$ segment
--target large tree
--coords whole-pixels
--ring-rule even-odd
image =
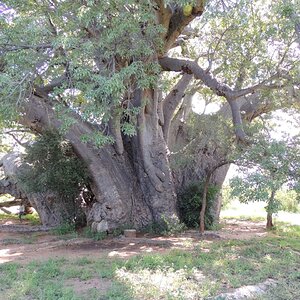
[[[0,83],[1,115],[6,127],[13,126],[17,122],[39,133],[51,128],[59,129],[71,143],[76,153],[86,164],[90,174],[95,201],[88,213],[88,222],[103,230],[110,229],[125,223],[131,223],[138,227],[176,215],[176,192],[190,181],[201,178],[227,155],[227,149],[221,149],[210,134],[220,118],[225,122],[229,118],[233,120],[227,139],[231,143],[249,143],[242,120],[251,120],[262,113],[286,104],[288,99],[298,96],[297,82],[298,74],[295,44],[298,18],[292,2],[280,1],[274,6],[256,1],[194,1],[188,5],[183,1],[125,1],[121,0],[105,1],[8,0],[2,2],[0,21]],[[204,120],[191,115],[191,96],[198,91],[205,98],[220,99],[223,105],[218,114],[198,135],[189,132],[189,125],[195,128]],[[172,174],[170,164],[170,154],[188,152],[193,144],[193,168],[186,166]],[[226,168],[214,179],[221,184],[226,172]]]

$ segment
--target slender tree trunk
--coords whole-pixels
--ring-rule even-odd
[[[199,229],[201,234],[203,234],[205,230],[205,214],[207,203],[207,194],[209,186],[212,173],[210,172],[209,172],[206,177],[204,185],[203,192],[200,214],[200,224]]]
[[[272,229],[274,227],[273,222],[273,216],[272,207],[274,203],[275,197],[275,195],[276,191],[272,190],[270,198],[268,203],[267,210],[267,221],[266,228],[268,229]]]
[[[213,166],[211,170],[209,170],[206,176],[204,184],[203,194],[202,201],[202,205],[200,213],[200,233],[203,234],[205,230],[205,212],[207,204],[207,196],[208,190],[210,183],[212,177],[215,172],[222,167],[228,165],[234,161],[223,160],[218,162],[217,165]],[[217,199],[216,197],[215,202],[217,202],[218,198]],[[214,207],[213,207],[214,209],[216,208]]]
[[[272,212],[268,212],[267,215],[267,221],[266,228],[268,229],[272,229],[274,225],[273,224],[273,220],[272,216],[273,214]]]

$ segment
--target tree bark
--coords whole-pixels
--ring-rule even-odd
[[[273,203],[274,205],[276,191],[272,190],[271,193],[270,199],[269,199],[267,207],[267,221],[266,228],[268,229],[272,229],[274,227],[273,220],[273,214],[272,209]]]
[[[143,99],[148,99],[147,105],[141,111],[138,117],[138,134],[132,138],[124,138],[124,150],[122,154],[116,152],[113,146],[108,146],[98,149],[91,143],[83,143],[80,137],[84,134],[92,135],[95,128],[89,124],[84,122],[74,115],[75,122],[65,136],[71,143],[76,153],[86,164],[92,180],[91,187],[96,200],[87,211],[87,223],[98,231],[111,230],[126,224],[131,224],[138,229],[153,222],[159,222],[163,216],[170,217],[176,214],[176,196],[168,159],[168,150],[163,135],[162,129],[158,122],[158,92],[150,90],[142,91],[136,91],[135,100],[135,106],[141,106]],[[38,131],[51,127],[58,128],[61,124],[48,100],[32,96],[24,111],[23,124]]]
[[[203,234],[205,230],[205,214],[207,203],[207,194],[211,177],[211,172],[209,172],[204,183],[204,186],[202,200],[200,214],[200,224],[199,229],[201,234]]]
[[[272,219],[273,214],[272,212],[268,212],[267,215],[267,221],[266,228],[268,229],[272,229],[274,227],[273,222],[273,217]]]

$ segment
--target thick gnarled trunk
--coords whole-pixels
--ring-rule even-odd
[[[129,223],[137,228],[145,226],[153,222],[159,222],[163,216],[170,217],[176,213],[176,197],[167,155],[167,147],[163,137],[162,129],[158,122],[158,99],[156,93],[149,94],[149,90],[146,95],[138,95],[140,103],[144,97],[152,97],[153,101],[144,107],[138,118],[138,132],[136,136],[127,140],[124,144],[124,152],[119,155],[113,146],[108,146],[98,149],[91,143],[82,143],[81,135],[92,134],[95,129],[89,124],[85,123],[78,119],[76,123],[67,132],[66,137],[71,143],[76,153],[86,164],[92,179],[91,187],[96,201],[87,210],[87,222],[95,229],[101,231],[111,230]],[[23,119],[23,124],[40,131],[48,127],[58,128],[61,124],[51,106],[45,101],[40,98],[33,96],[28,104]]]

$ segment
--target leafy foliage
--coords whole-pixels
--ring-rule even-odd
[[[186,188],[179,196],[178,201],[179,216],[181,221],[189,228],[194,228],[199,226],[199,216],[200,212],[203,193],[203,183],[193,183]],[[216,196],[219,190],[216,186],[211,185],[208,189],[207,196],[207,204],[205,218],[205,228],[209,229],[213,227],[214,217],[212,214],[212,206]]]
[[[40,192],[51,191],[56,192],[64,198],[67,199],[71,199],[77,197],[79,192],[89,181],[86,168],[83,164],[75,155],[70,144],[62,138],[60,134],[55,131],[47,131],[42,136],[38,137],[32,145],[28,147],[27,152],[23,160],[26,165],[23,170],[19,175],[19,179],[21,183],[28,192]]]
[[[164,29],[156,23],[156,17],[153,13],[153,7],[149,1],[120,0],[106,2],[96,1],[76,2],[70,0],[50,3],[43,2],[7,0],[2,4],[8,8],[9,14],[0,13],[0,24],[1,28],[0,39],[1,48],[0,53],[0,95],[1,99],[0,114],[4,120],[13,120],[18,117],[17,107],[34,91],[34,87],[46,85],[54,78],[59,78],[67,75],[68,79],[55,89],[51,96],[54,104],[58,102],[77,112],[84,119],[94,123],[107,125],[109,119],[116,109],[124,110],[124,116],[131,114],[135,107],[131,105],[125,105],[128,95],[136,88],[147,88],[156,86],[160,69],[158,65],[150,59],[162,46],[161,35]],[[122,132],[131,136],[135,133],[134,117],[129,121],[124,121]],[[111,143],[110,139],[102,139],[101,143]],[[57,112],[61,114],[58,108]]]
[[[281,210],[294,213],[299,213],[300,211],[300,201],[299,196],[294,190],[290,190],[282,189],[277,192],[276,197],[278,200],[279,203],[280,201]]]
[[[90,238],[96,241],[102,240],[106,238],[107,237],[107,233],[105,232],[97,232],[93,231],[90,227],[86,227],[85,229],[84,227],[83,236],[89,238]]]
[[[180,233],[187,229],[186,225],[179,220],[177,216],[173,216],[169,217],[163,215],[160,221],[151,223],[142,229],[143,232],[152,233],[150,234],[169,236],[175,235]]]
[[[52,230],[54,234],[61,235],[71,234],[75,234],[76,236],[76,231],[75,224],[73,223],[65,223],[59,226],[58,226]]]

